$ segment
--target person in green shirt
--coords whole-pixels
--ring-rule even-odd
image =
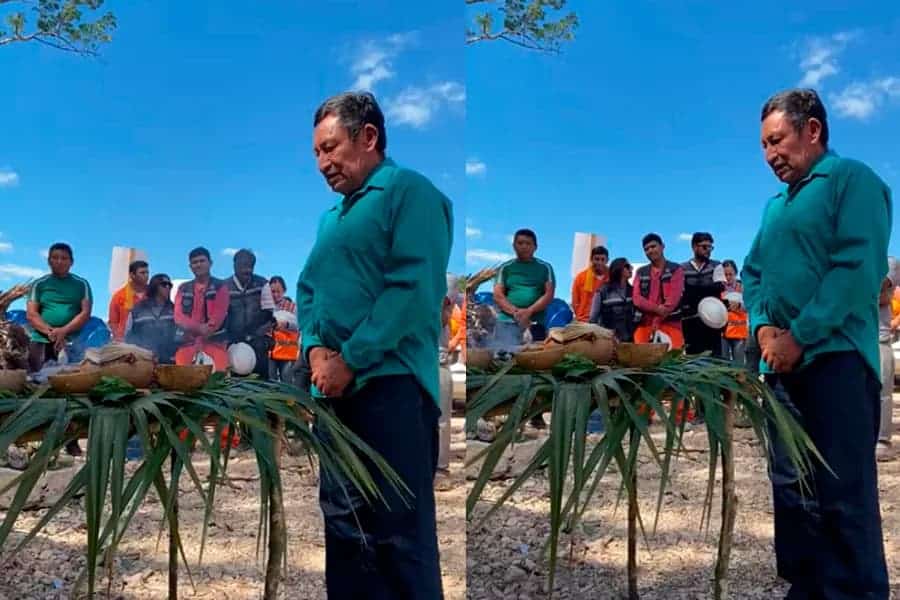
[[[32,329],[29,356],[30,369],[34,372],[39,371],[48,360],[55,360],[71,338],[90,320],[93,300],[89,281],[70,272],[74,261],[71,247],[64,243],[57,243],[50,247],[48,258],[51,273],[40,278],[32,284],[27,303],[27,319]]]
[[[829,467],[813,461],[813,502],[800,496],[798,477],[791,469],[777,438],[773,440],[772,482],[775,513],[775,543],[778,574],[792,584],[788,598],[848,598],[888,599],[889,590],[882,535],[875,454],[880,414],[880,392],[878,334],[878,295],[885,274],[892,217],[891,191],[868,166],[829,151],[826,109],[814,90],[788,90],[770,98],[762,109],[761,141],[766,162],[786,187],[767,202],[761,225],[743,266],[744,300],[749,312],[752,335],[758,339],[768,383],[787,392],[789,407],[797,416]]]
[[[48,360],[57,360],[73,336],[78,333],[91,317],[93,297],[89,281],[70,272],[74,261],[72,248],[66,243],[56,243],[51,246],[48,253],[48,262],[51,272],[32,283],[26,306],[27,319],[31,329],[28,358],[30,372],[40,371]],[[67,453],[72,456],[80,456],[82,452],[77,439],[69,442],[66,446]]]
[[[384,458],[404,481],[414,496],[406,505],[369,463],[369,469],[387,501],[369,503],[352,487],[324,469],[320,481],[320,501],[326,533],[326,584],[329,600],[408,598],[436,600],[442,597],[433,484],[438,459],[439,345],[442,306],[453,231],[452,203],[423,175],[398,165],[386,155],[385,118],[373,95],[366,93],[343,93],[324,102],[315,113],[313,145],[319,171],[341,199],[320,220],[316,239],[297,285],[297,311],[303,350],[312,372],[313,394],[327,398],[338,418]]]
[[[520,229],[514,234],[513,243],[516,258],[502,264],[497,272],[493,293],[494,302],[501,312],[498,316],[495,331],[495,345],[511,347],[521,345],[524,331],[529,330],[533,341],[543,341],[548,333],[545,326],[545,310],[554,298],[556,281],[552,265],[534,256],[538,245],[535,232],[529,229]]]

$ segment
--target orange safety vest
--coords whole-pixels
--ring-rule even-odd
[[[725,339],[731,339],[740,340],[749,338],[749,333],[748,314],[746,310],[742,308],[741,310],[728,310],[728,319],[724,335]],[[742,286],[738,282],[738,291],[742,292]]]
[[[283,361],[295,361],[299,356],[299,332],[295,331],[275,330],[273,333],[274,345],[270,353],[270,357],[274,360]]]

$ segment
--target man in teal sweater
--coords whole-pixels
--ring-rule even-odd
[[[776,439],[772,477],[775,509],[775,540],[778,574],[793,584],[788,599],[887,599],[889,591],[880,520],[875,449],[879,427],[880,395],[878,332],[878,294],[886,271],[892,212],[891,191],[872,170],[860,162],[840,157],[828,149],[828,125],[824,105],[813,90],[791,90],[774,95],[762,109],[762,145],[766,161],[786,188],[768,201],[760,227],[743,267],[744,297],[753,331],[762,351],[762,368],[770,385],[786,390],[791,407],[836,476],[817,463],[814,467],[814,503],[799,500],[797,477],[787,466]]]
[[[303,350],[312,371],[313,393],[327,399],[343,422],[389,462],[415,496],[407,507],[368,463],[369,469],[391,507],[376,501],[370,506],[353,487],[323,470],[319,495],[326,531],[326,583],[329,600],[386,599],[438,600],[442,597],[433,484],[438,455],[439,379],[439,345],[441,314],[452,235],[452,209],[450,201],[424,176],[399,166],[386,156],[386,135],[383,115],[372,94],[345,93],[327,100],[314,115],[314,151],[320,172],[342,199],[320,219],[317,239],[298,282],[297,307]]]

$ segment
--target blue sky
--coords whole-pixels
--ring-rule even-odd
[[[625,3],[569,2],[581,21],[576,40],[556,56],[534,53],[497,42],[472,45],[466,51],[467,117],[466,121],[468,266],[470,272],[512,252],[508,237],[517,227],[535,228],[539,239],[538,255],[554,264],[559,280],[557,295],[569,299],[571,285],[570,266],[574,231],[605,234],[612,255],[644,262],[639,240],[648,231],[658,231],[667,242],[667,256],[682,261],[690,257],[690,245],[680,237],[697,230],[710,230],[716,238],[715,258],[743,260],[758,226],[764,201],[780,188],[763,160],[759,143],[759,108],[772,92],[803,83],[822,93],[829,111],[832,147],[839,153],[867,162],[897,191],[900,184],[900,15],[890,2],[753,3],[692,2],[677,3],[638,1]],[[900,254],[900,239],[891,241],[891,254]]]
[[[95,314],[106,318],[110,258],[113,245],[133,246],[149,251],[152,271],[187,279],[187,251],[202,244],[213,252],[215,275],[229,276],[233,249],[249,246],[258,253],[257,273],[285,276],[291,293],[313,240],[319,215],[337,200],[316,170],[311,150],[312,114],[326,96],[356,87],[373,89],[387,115],[388,152],[400,163],[423,172],[454,201],[457,233],[450,269],[457,272],[465,269],[464,192],[465,59],[461,43],[464,16],[457,2],[305,2],[299,0],[252,4],[204,1],[109,1],[104,6],[116,13],[120,27],[97,61],[27,43],[0,47],[0,67],[7,89],[0,97],[3,128],[0,145],[0,289],[47,269],[43,254],[51,242],[62,240],[75,246],[75,272],[91,280],[96,295]]]

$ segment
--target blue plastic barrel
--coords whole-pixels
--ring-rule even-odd
[[[495,305],[493,293],[488,291],[481,292],[474,293],[474,299],[477,304]]]
[[[559,298],[554,298],[545,311],[545,325],[547,329],[555,327],[563,327],[569,324],[573,320],[574,315],[567,302]]]

